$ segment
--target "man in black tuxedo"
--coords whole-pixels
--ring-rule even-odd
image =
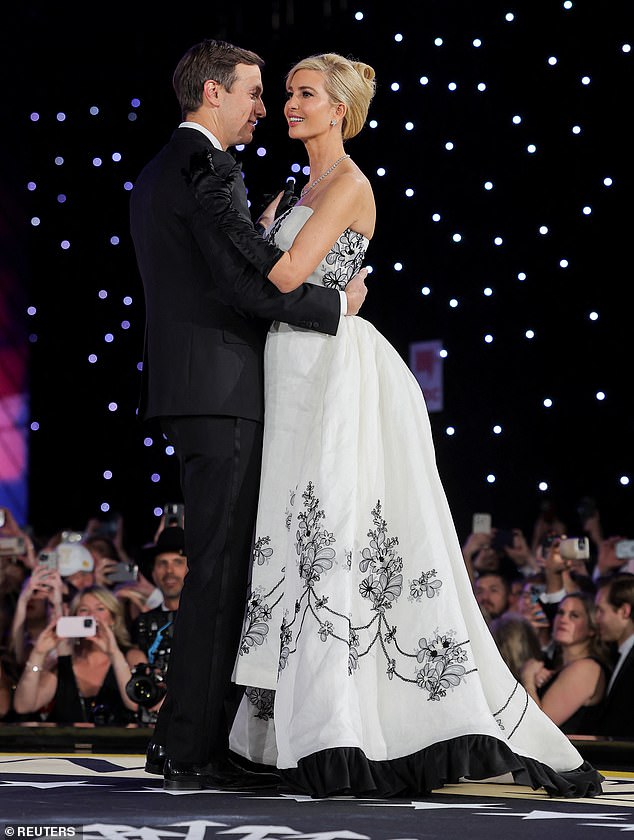
[[[232,145],[251,142],[257,120],[265,116],[259,55],[223,42],[207,40],[191,48],[179,62],[174,75],[174,87],[184,118],[165,147],[141,171],[131,195],[131,229],[146,302],[146,329],[140,414],[143,419],[158,418],[179,459],[185,512],[185,534],[188,569],[175,625],[166,696],[147,755],[146,770],[163,773],[167,789],[199,789],[204,786],[236,787],[257,781],[232,763],[228,753],[228,735],[237,697],[230,678],[240,638],[247,588],[252,535],[257,507],[263,428],[263,348],[267,328],[273,319],[335,335],[341,315],[357,313],[366,295],[363,272],[349,283],[345,293],[304,283],[292,293],[282,294],[265,277],[282,253],[253,233],[261,264],[254,268],[253,250],[248,260],[199,204],[187,182],[193,160],[209,154],[217,175],[235,173],[235,159],[225,150]],[[233,207],[251,223],[242,177],[231,178]]]
[[[634,738],[634,575],[622,573],[598,580],[595,601],[595,614],[601,640],[610,643],[615,643],[618,648],[618,656],[613,673],[608,683],[606,695],[600,709],[600,716],[594,734]]]

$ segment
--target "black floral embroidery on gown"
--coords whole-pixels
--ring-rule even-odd
[[[348,675],[353,676],[362,661],[378,644],[386,661],[386,676],[390,681],[395,677],[426,692],[429,700],[440,701],[450,689],[459,686],[475,668],[468,670],[464,664],[468,658],[464,647],[469,640],[456,641],[454,630],[433,631],[427,639],[422,637],[411,651],[405,651],[398,644],[398,625],[388,623],[386,616],[403,593],[403,560],[397,553],[398,538],[389,535],[380,500],[371,512],[373,527],[366,533],[370,543],[362,550],[358,568],[364,576],[358,588],[360,598],[367,601],[371,615],[366,624],[354,626],[349,617],[329,606],[329,596],[320,593],[318,585],[336,562],[335,537],[324,525],[326,515],[316,495],[314,484],[310,481],[302,495],[303,509],[298,513],[295,547],[299,574],[303,582],[302,592],[295,604],[293,617],[284,616],[280,636],[279,672],[283,670],[297,650],[299,639],[313,624],[322,643],[331,640],[348,646]],[[240,655],[248,655],[253,646],[263,644],[268,634],[273,609],[281,599],[282,577],[268,595],[256,593],[249,599]],[[421,572],[421,576],[410,584],[410,600],[418,601],[423,609],[426,600],[439,596],[442,583],[433,569]],[[253,552],[254,562],[260,565],[270,560],[273,554],[269,536],[256,539]],[[369,631],[371,640],[361,648],[361,633]],[[349,552],[345,552],[344,568],[348,568]],[[266,603],[274,597],[276,602],[271,606]]]
[[[323,285],[340,291],[344,291],[349,281],[361,268],[364,260],[366,239],[363,235],[348,228],[341,235],[325,258],[325,262],[328,267],[322,278]],[[290,208],[280,216],[267,231],[267,237],[272,244],[277,244],[275,238],[281,227],[287,215],[294,208]]]

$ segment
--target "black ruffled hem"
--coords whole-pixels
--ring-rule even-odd
[[[576,770],[559,773],[539,761],[517,755],[504,743],[487,735],[468,735],[434,744],[416,753],[401,758],[379,761],[368,760],[360,748],[339,748],[323,750],[300,760],[297,768],[281,770],[283,781],[294,790],[318,798],[339,795],[386,798],[426,795],[446,784],[457,784],[461,779],[480,780],[511,773],[516,784],[528,786],[533,789],[544,788],[550,796],[570,798],[591,797],[602,793],[601,783],[604,778],[586,761]]]

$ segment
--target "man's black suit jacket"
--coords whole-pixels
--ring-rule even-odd
[[[619,671],[611,688],[601,705],[600,716],[597,726],[597,735],[625,736],[630,738],[634,737],[634,648],[632,648]]]
[[[142,170],[132,191],[130,207],[131,231],[145,294],[146,327],[141,396],[139,411],[140,418],[188,415],[224,415],[263,420],[263,349],[267,326],[274,320],[335,335],[342,309],[338,291],[304,283],[292,293],[282,294],[265,276],[277,259],[273,248],[270,264],[255,269],[239,254],[223,232],[219,231],[200,208],[184,177],[193,154],[212,148],[216,170],[223,175],[236,163],[230,154],[214,149],[206,136],[195,128],[178,127],[165,147]],[[250,219],[243,181],[238,178],[234,190],[234,206]]]

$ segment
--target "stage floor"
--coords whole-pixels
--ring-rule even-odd
[[[197,792],[165,792],[160,778],[144,773],[142,755],[99,754],[0,754],[0,829],[5,837],[80,837],[95,840],[215,840],[231,834],[243,840],[286,840],[290,836],[303,840],[418,840],[435,837],[480,840],[548,837],[557,835],[557,840],[607,838],[617,833],[634,831],[634,773],[600,769],[606,779],[602,797],[573,800],[549,798],[543,791],[503,783],[453,784],[417,800],[366,800],[343,797],[323,800],[271,791],[231,792],[208,790]]]

